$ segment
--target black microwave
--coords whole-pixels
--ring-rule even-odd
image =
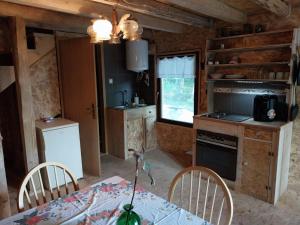
[[[253,114],[254,120],[257,121],[261,121],[268,122],[276,120],[279,114],[278,99],[279,98],[275,95],[256,95],[254,99]]]

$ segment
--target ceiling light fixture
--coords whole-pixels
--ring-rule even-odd
[[[129,14],[124,14],[118,24],[118,18],[117,11],[113,8],[112,15],[112,23],[106,17],[100,16],[100,18],[91,20],[92,24],[87,28],[87,32],[91,39],[90,43],[101,43],[104,41],[109,40],[111,44],[119,44],[121,38],[126,40],[133,41],[141,39],[141,37],[143,30],[142,26]]]

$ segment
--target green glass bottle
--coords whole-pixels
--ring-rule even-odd
[[[141,225],[141,220],[139,216],[132,210],[133,208],[134,207],[129,204],[127,204],[123,207],[125,211],[121,214],[117,221],[117,225]]]

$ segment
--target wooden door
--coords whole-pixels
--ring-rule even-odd
[[[82,159],[83,161],[83,168],[85,173],[98,176],[100,175],[100,150],[98,112],[96,79],[95,60],[95,52],[94,45],[89,43],[89,38],[76,38],[76,39],[59,40],[60,72],[63,100],[63,107],[64,117],[79,123]]]
[[[272,144],[267,142],[245,138],[244,143],[243,159],[242,172],[242,180],[241,178],[242,186],[242,190],[246,193],[250,195],[265,201],[268,201],[270,191],[269,190],[270,163],[271,163],[269,154],[272,148]]]

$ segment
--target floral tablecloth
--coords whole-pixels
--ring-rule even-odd
[[[120,177],[115,176],[71,194],[67,196],[15,215],[4,220],[0,221],[0,225],[13,224],[32,225],[37,224],[41,225],[60,224],[69,224],[80,225],[84,224],[111,225],[116,224],[118,216],[122,213],[124,205],[129,203],[132,195],[132,184]],[[209,225],[209,223],[200,218],[193,215],[171,203],[151,193],[146,191],[142,187],[137,187],[134,203],[134,210],[141,217],[142,225]]]

